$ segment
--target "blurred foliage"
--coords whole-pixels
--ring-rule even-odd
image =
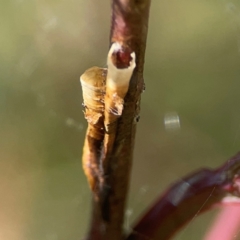
[[[81,167],[81,152],[86,126],[81,107],[82,98],[79,77],[85,69],[94,65],[104,66],[109,43],[110,13],[110,1],[67,1],[11,0],[1,3],[0,72],[0,133],[1,137],[0,186],[1,193],[0,238],[8,240],[52,240],[81,239],[86,231],[90,213],[90,194]],[[240,113],[238,104],[240,100],[239,90],[240,86],[240,1],[210,0],[165,1],[152,1],[145,65],[145,74],[146,90],[142,97],[141,119],[138,128],[131,186],[125,228],[130,229],[129,225],[156,196],[173,181],[177,180],[186,173],[201,167],[214,167],[220,164],[238,151],[240,138]],[[193,220],[187,229],[176,239],[201,239],[211,220],[211,213]],[[164,124],[164,116],[174,111],[180,118],[180,128],[169,131]]]

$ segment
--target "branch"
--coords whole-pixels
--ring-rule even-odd
[[[94,107],[90,112],[88,106],[86,106],[85,116],[88,120],[89,126],[85,140],[83,162],[83,166],[93,193],[93,210],[89,233],[87,239],[107,240],[111,239],[118,240],[122,239],[123,234],[122,229],[125,205],[133,154],[134,143],[136,128],[136,124],[139,119],[140,103],[140,96],[144,89],[143,73],[144,61],[148,24],[148,17],[150,4],[150,0],[112,0],[112,22],[110,40],[111,46],[108,58],[108,72],[106,78],[106,93],[104,98],[105,104],[104,112]],[[113,74],[116,78],[115,72],[119,72],[126,77],[123,73],[124,69],[130,68],[134,59],[134,66],[130,75],[131,79],[127,86],[128,90],[126,95],[116,91],[117,97],[109,90],[109,80]],[[99,95],[94,88],[91,88],[93,96]],[[81,76],[81,82],[87,82],[85,76]],[[102,137],[102,126],[105,129]],[[95,82],[94,87],[99,84]],[[117,79],[121,80],[118,74]]]
[[[240,204],[240,153],[230,159],[222,166],[216,169],[202,169],[182,179],[171,186],[148,211],[135,226],[131,234],[125,239],[130,240],[145,240],[150,239],[155,240],[159,239],[164,240],[168,240],[182,227],[196,216],[205,211],[215,206],[222,204],[226,205],[229,204]]]

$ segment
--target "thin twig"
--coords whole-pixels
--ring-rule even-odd
[[[130,61],[129,57],[133,51],[136,56],[136,66],[132,75],[127,95],[124,99],[124,105],[122,114],[117,120],[115,128],[115,134],[109,152],[104,152],[104,143],[102,151],[103,155],[99,160],[99,164],[108,162],[104,168],[104,184],[96,194],[98,196],[93,198],[93,210],[89,233],[87,237],[88,240],[98,239],[103,240],[121,240],[123,235],[122,228],[124,216],[124,211],[131,167],[132,162],[136,124],[139,118],[140,102],[140,96],[144,89],[143,73],[144,61],[148,24],[148,20],[150,0],[112,0],[112,22],[110,40],[111,45],[115,43],[121,44],[121,50],[117,55],[114,64],[117,68],[121,69],[125,64],[127,58]],[[109,137],[105,131],[104,141]]]
[[[185,177],[178,181],[167,189],[146,213],[136,224],[126,240],[144,240],[148,239],[155,240],[159,239],[164,240],[172,239],[173,235],[182,227],[193,220],[198,215],[218,205],[236,204],[240,204],[240,153],[238,153],[217,169],[202,169]]]

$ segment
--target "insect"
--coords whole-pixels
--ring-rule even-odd
[[[113,146],[116,135],[117,124],[117,120],[121,117],[124,106],[124,99],[128,91],[129,85],[130,80],[134,69],[136,65],[135,60],[135,53],[123,48],[120,43],[115,42],[117,43],[113,43],[109,51],[107,61],[108,68],[108,72],[106,80],[105,108],[104,115],[104,125],[106,133],[104,139],[103,160],[102,158],[103,170],[104,168],[106,173],[108,170],[109,162],[112,154]],[[123,58],[120,63],[119,58]]]
[[[82,87],[84,104],[84,113],[88,124],[83,151],[83,168],[91,189],[97,196],[101,191],[101,189],[106,189],[106,177],[108,174],[116,132],[118,120],[121,117],[124,106],[124,98],[128,90],[131,77],[134,69],[136,65],[135,60],[135,53],[126,48],[123,48],[120,43],[113,43],[109,51],[107,59],[108,68],[93,67],[85,71],[83,75],[81,75],[80,80]],[[119,62],[119,58],[124,60]]]
[[[97,184],[100,176],[99,167],[99,162],[104,136],[104,101],[105,85],[107,70],[106,68],[92,67],[84,72],[80,77],[80,81],[82,86],[83,95],[84,103],[83,101],[84,109],[84,114],[88,124],[83,150],[83,154],[82,161],[84,171],[89,183],[90,187],[92,191],[96,191],[98,186]]]

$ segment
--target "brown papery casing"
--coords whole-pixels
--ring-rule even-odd
[[[83,154],[82,159],[83,169],[88,180],[90,187],[93,192],[97,192],[99,187],[99,179],[102,175],[101,171],[100,173],[101,168],[99,165],[101,150],[103,144],[104,134],[104,102],[105,86],[107,70],[108,69],[96,67],[92,67],[84,72],[81,76],[80,80],[82,87],[83,97],[84,103],[84,114],[88,124],[83,150]]]

